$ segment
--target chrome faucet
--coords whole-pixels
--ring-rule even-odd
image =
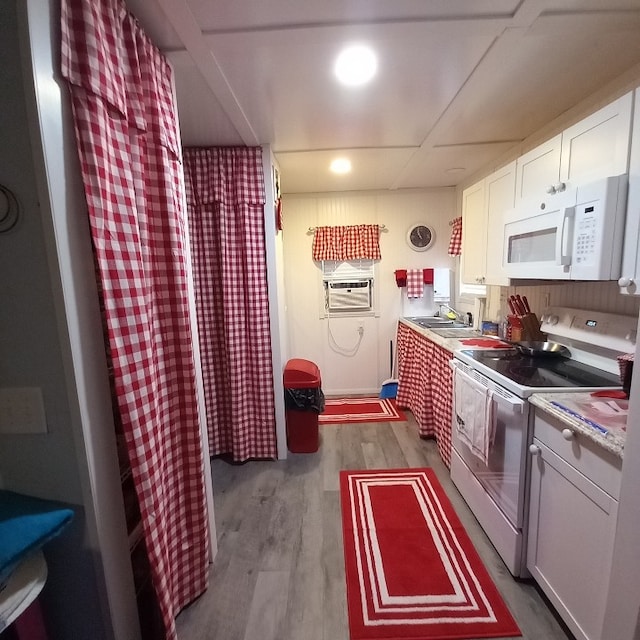
[[[442,311],[443,307],[447,309],[451,312],[456,315],[456,320],[460,322],[465,322],[465,318],[464,315],[445,303],[441,303],[440,305],[439,303],[439,308],[438,315],[442,317],[443,316]]]

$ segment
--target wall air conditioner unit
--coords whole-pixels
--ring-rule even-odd
[[[372,291],[371,280],[353,280],[351,281],[325,281],[327,301],[327,308],[329,312],[336,311],[367,311],[371,310],[372,304]]]

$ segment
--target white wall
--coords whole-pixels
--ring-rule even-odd
[[[39,202],[29,129],[25,111],[25,85],[21,71],[18,19],[15,2],[2,2],[0,6],[0,85],[4,88],[0,100],[0,182],[14,192],[20,205],[20,216],[16,226],[0,236],[0,382],[1,387],[39,387],[42,391],[48,433],[30,435],[0,434],[0,474],[5,489],[66,503],[75,510],[74,521],[61,537],[44,548],[50,572],[42,599],[48,621],[55,616],[64,599],[74,600],[82,607],[71,626],[78,637],[89,634],[102,639],[100,619],[89,622],[85,613],[97,599],[93,560],[84,542],[86,535],[81,476],[72,424],[73,420],[64,365],[64,346],[58,333],[56,301],[52,286],[53,275],[49,265],[44,220],[48,212]]]
[[[284,260],[289,346],[289,357],[305,358],[318,364],[321,372],[323,391],[328,395],[378,393],[383,381],[390,377],[389,348],[392,339],[394,351],[397,320],[402,314],[402,300],[407,290],[396,287],[394,271],[400,269],[442,267],[454,269],[455,263],[447,254],[451,230],[449,223],[454,217],[455,193],[452,189],[394,192],[369,192],[284,196]],[[313,236],[308,231],[310,226],[372,224],[385,225],[386,229],[380,234],[381,259],[378,263],[375,284],[378,314],[324,319],[320,266],[313,261],[311,252]],[[435,229],[435,244],[425,252],[413,252],[406,243],[406,233],[411,223],[425,221]],[[360,323],[365,328],[362,340],[357,350]],[[336,340],[334,345],[328,330]]]
[[[287,454],[283,375],[283,371],[287,360],[286,341],[286,326],[285,287],[283,272],[282,234],[278,231],[276,221],[276,191],[274,171],[280,171],[269,145],[265,145],[262,149],[266,201],[264,209],[265,219],[265,243],[269,297],[269,306],[274,387],[274,397],[278,459],[285,459]]]
[[[55,304],[51,288],[41,210],[35,185],[35,174],[25,112],[23,85],[19,59],[18,31],[12,2],[0,5],[0,40],[2,47],[0,70],[0,84],[4,87],[12,87],[14,91],[3,91],[0,106],[0,182],[14,192],[20,204],[20,215],[16,226],[0,236],[0,356],[0,387],[38,387],[42,389],[49,433],[40,435],[0,435],[0,467],[5,487],[46,498],[64,500],[75,503],[82,502],[72,434],[60,343],[57,330]]]
[[[633,377],[630,395],[633,400],[630,404],[627,424],[629,425],[625,446],[617,530],[614,546],[613,567],[604,625],[607,637],[623,640],[638,640],[640,636],[640,555],[638,551],[638,533],[640,526],[640,499],[638,489],[640,482],[640,432],[640,376],[637,372]],[[640,348],[636,347],[636,354],[640,358]]]
[[[609,282],[546,282],[505,287],[489,287],[486,320],[497,321],[504,319],[509,311],[507,301],[508,295],[515,294],[526,295],[532,309],[539,317],[547,306],[562,306],[623,315],[637,317],[640,310],[640,296],[621,295],[617,281]]]

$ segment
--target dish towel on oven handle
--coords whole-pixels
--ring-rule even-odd
[[[424,269],[409,269],[407,272],[407,298],[422,298],[424,290]]]
[[[465,443],[473,454],[487,464],[490,448],[493,442],[494,433],[493,392],[469,377],[454,369],[454,426],[461,441]]]

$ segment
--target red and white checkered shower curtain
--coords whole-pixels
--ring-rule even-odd
[[[277,458],[272,359],[268,296],[264,223],[265,192],[261,149],[257,147],[227,148],[184,148],[185,176],[202,366],[211,455],[230,454],[236,462],[252,458]]]
[[[187,227],[171,69],[120,0],[62,0],[62,71],[69,84],[95,257],[99,273],[119,417],[122,423],[139,503],[153,582],[168,638],[176,638],[175,613],[207,589],[208,523],[203,471],[206,457],[202,449],[197,408],[196,375],[187,291],[186,241]]]

